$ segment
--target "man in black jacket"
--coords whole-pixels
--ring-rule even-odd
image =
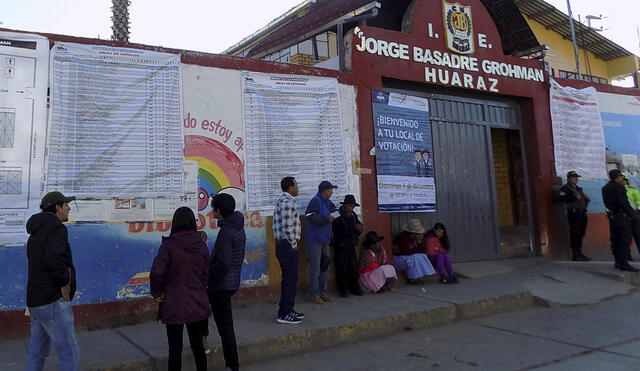
[[[638,272],[639,270],[628,263],[629,249],[632,237],[630,220],[635,216],[635,212],[629,203],[624,185],[624,180],[623,175],[620,170],[614,169],[609,172],[610,181],[602,188],[602,194],[604,203],[607,210],[607,215],[609,220],[610,232],[610,240],[612,253],[615,259],[615,268],[623,271]]]
[[[582,254],[582,243],[585,233],[588,219],[587,214],[587,207],[590,201],[589,197],[584,193],[581,187],[577,185],[580,175],[575,171],[569,171],[567,174],[567,182],[559,191],[559,200],[567,205],[567,216],[569,227],[570,241],[570,245],[572,252],[572,261],[590,261],[591,259]]]
[[[333,242],[336,276],[336,281],[340,295],[347,298],[349,292],[355,295],[363,296],[363,292],[358,281],[357,262],[357,257],[355,248],[358,244],[360,236],[364,227],[353,210],[355,206],[360,206],[356,201],[354,195],[346,195],[339,210],[340,216],[332,222]]]
[[[219,230],[210,259],[210,267],[208,292],[212,313],[221,339],[226,367],[234,371],[239,369],[238,354],[233,322],[231,298],[239,288],[241,277],[241,270],[245,254],[246,235],[244,229],[244,215],[235,209],[235,199],[229,194],[218,194],[213,197],[211,205],[213,210],[214,218],[218,219]]]
[[[67,221],[70,208],[68,203],[76,197],[65,197],[61,192],[50,192],[43,197],[40,207],[42,212],[32,216],[27,223],[26,228],[30,236],[27,243],[28,271],[27,296],[27,305],[31,319],[31,333],[26,370],[42,370],[52,342],[59,357],[60,370],[79,370],[79,349],[74,330],[74,321],[71,304],[76,288],[75,271],[66,227],[61,223]]]

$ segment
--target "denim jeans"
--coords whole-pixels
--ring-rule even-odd
[[[65,371],[79,369],[79,349],[74,330],[74,320],[71,303],[60,300],[49,304],[37,307],[30,307],[29,310],[31,318],[31,335],[30,339],[26,370],[29,371],[38,371],[43,369],[45,359],[49,354],[50,346],[52,342],[59,357],[59,369]]]
[[[329,244],[323,243],[307,242],[307,254],[309,265],[309,296],[312,297],[322,294],[327,292],[327,271],[322,271],[320,264],[322,255],[327,255],[328,257]]]

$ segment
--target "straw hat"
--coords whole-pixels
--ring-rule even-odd
[[[414,219],[412,218],[407,221],[402,227],[403,231],[406,231],[412,233],[418,234],[422,234],[426,232],[426,230],[421,223],[419,219]]]

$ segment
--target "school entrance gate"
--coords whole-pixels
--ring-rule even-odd
[[[436,191],[436,213],[391,213],[392,231],[394,235],[402,230],[402,225],[410,218],[418,218],[428,230],[436,222],[445,223],[453,247],[450,253],[453,259],[458,261],[488,259],[531,254],[533,243],[532,239],[530,203],[521,130],[521,116],[519,103],[505,100],[492,100],[437,94],[399,88],[387,83],[386,90],[409,95],[425,97],[429,100],[429,113],[432,130]]]

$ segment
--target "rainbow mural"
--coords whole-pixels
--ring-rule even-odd
[[[198,162],[198,211],[204,210],[208,205],[209,197],[228,187],[244,190],[244,167],[242,162],[238,156],[222,143],[218,141],[207,137],[195,135],[185,135],[185,159],[190,160],[194,160]]]

